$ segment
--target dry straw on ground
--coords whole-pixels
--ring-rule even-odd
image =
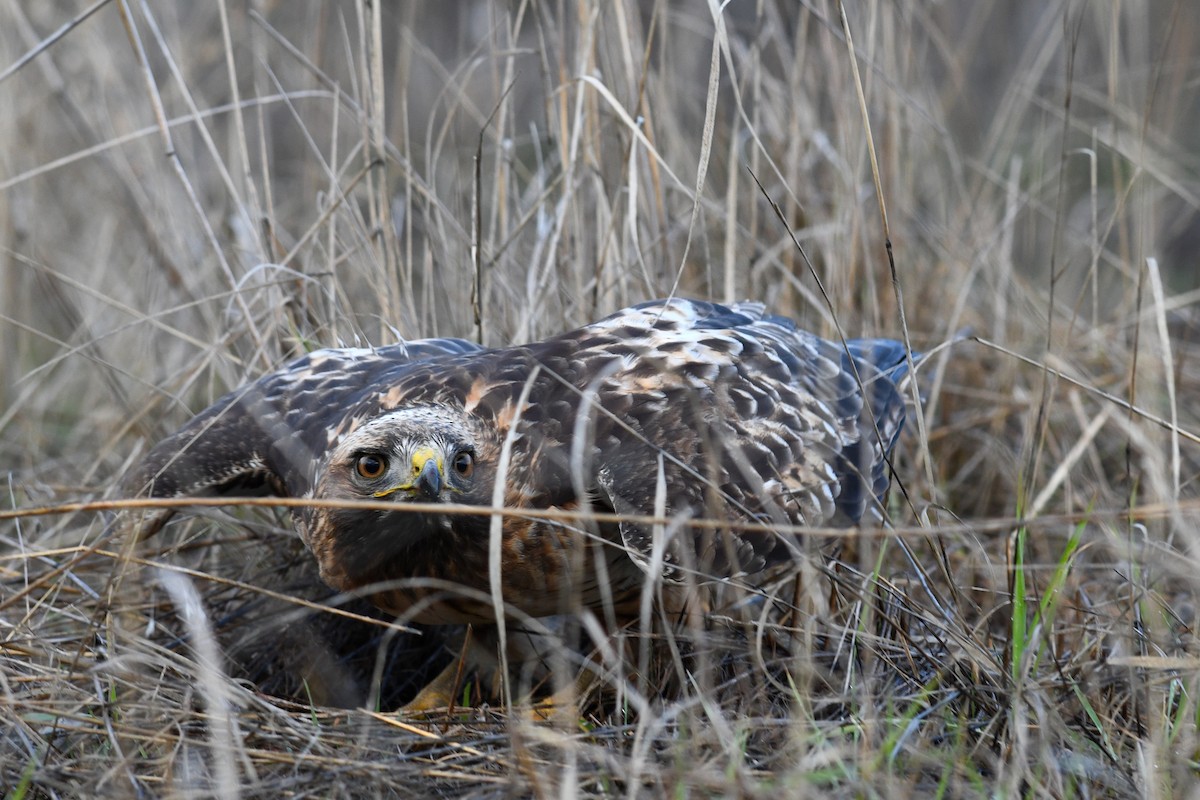
[[[538,725],[481,707],[425,722],[388,714],[450,656],[439,631],[397,632],[363,603],[330,601],[282,516],[263,509],[205,509],[143,547],[129,551],[98,510],[0,518],[0,787],[7,797],[136,796],[897,796],[1177,796],[1197,777],[1196,533],[1198,529],[1200,149],[1200,7],[1188,1],[888,2],[788,2],[140,3],[4,3],[0,6],[0,457],[12,510],[105,498],[130,460],[216,396],[311,347],[447,334],[502,343],[558,332],[628,303],[666,294],[759,299],[824,334],[903,335],[925,350],[968,328],[974,336],[935,356],[921,380],[923,418],[902,441],[890,529],[844,540],[839,559],[802,564],[798,610],[764,625],[716,620],[578,716]]]

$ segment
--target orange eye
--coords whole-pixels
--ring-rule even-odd
[[[359,455],[355,462],[355,468],[359,476],[365,479],[372,480],[380,478],[386,471],[388,466],[387,459],[381,455],[371,454]]]
[[[453,463],[454,468],[457,474],[463,477],[470,477],[474,468],[474,457],[472,453],[468,451],[462,451],[455,456]]]

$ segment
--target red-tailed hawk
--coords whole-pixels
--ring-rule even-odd
[[[506,515],[502,522],[499,575],[504,603],[535,618],[612,602],[619,616],[640,593],[650,571],[667,582],[738,577],[746,581],[797,552],[794,536],[759,525],[739,530],[739,521],[814,526],[854,525],[887,486],[886,459],[904,420],[904,402],[896,383],[907,373],[904,347],[893,340],[855,340],[845,348],[798,329],[756,303],[721,304],[674,299],[637,305],[574,331],[524,345],[488,349],[458,339],[434,339],[369,349],[325,349],[310,354],[226,396],[155,447],[124,483],[128,491],[160,498],[266,492],[298,498],[398,501],[422,504],[419,512],[305,507],[293,511],[294,522],[329,585],[342,591],[377,586],[371,597],[382,609],[425,623],[490,623],[497,619],[489,594],[489,515],[442,514],[443,504],[493,505],[500,468],[505,466],[499,499],[508,508],[582,510],[646,517],[659,510],[675,524],[654,526],[635,520],[596,524]],[[729,521],[729,527],[687,526],[690,517]],[[476,590],[470,598],[445,589],[448,582]],[[162,512],[149,526],[156,530],[171,512]]]

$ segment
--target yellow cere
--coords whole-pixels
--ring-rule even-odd
[[[425,465],[430,459],[434,459],[438,469],[439,474],[444,474],[443,465],[441,460],[435,450],[429,447],[424,447],[414,452],[412,462],[412,478],[419,476]]]
[[[408,481],[373,494],[375,498],[384,497],[400,490],[412,489],[415,481],[420,475],[426,463],[431,459],[435,461],[439,474],[445,475],[442,461],[435,449],[430,447],[423,447],[414,452],[412,459],[412,469]]]

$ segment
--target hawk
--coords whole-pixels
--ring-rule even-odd
[[[396,502],[397,511],[325,505],[292,509],[295,527],[315,557],[323,580],[339,591],[364,591],[384,610],[421,624],[494,623],[491,514],[447,513],[465,506],[506,507],[499,535],[499,590],[506,608],[536,618],[582,609],[614,608],[618,620],[631,620],[647,579],[673,584],[753,578],[799,553],[795,526],[854,526],[887,489],[887,458],[905,419],[901,388],[909,363],[902,343],[877,339],[832,344],[751,302],[724,305],[676,298],[642,303],[562,335],[518,346],[487,348],[459,339],[430,339],[380,347],[318,350],[220,399],[150,451],[124,482],[128,492],[159,498],[263,492],[296,498]],[[152,533],[173,513],[165,509],[144,526]],[[580,515],[525,515],[521,511],[549,509]],[[722,524],[688,525],[701,518]]]

